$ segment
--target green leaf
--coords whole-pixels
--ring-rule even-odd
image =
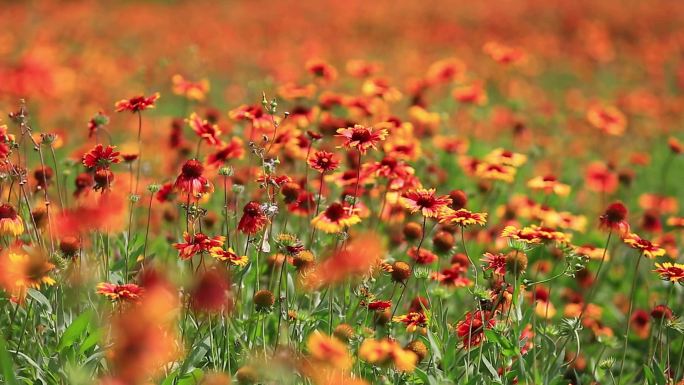
[[[62,351],[64,349],[73,345],[86,330],[91,320],[93,313],[91,310],[88,310],[75,319],[68,328],[67,328],[62,336],[58,345],[58,351]]]
[[[0,335],[0,371],[3,375],[5,380],[8,385],[17,385],[19,384],[15,376],[13,365],[13,361],[8,351],[6,342],[1,332]]]
[[[28,295],[33,299],[39,303],[44,306],[48,313],[52,313],[52,309],[50,301],[39,291],[31,288],[29,288],[28,291]]]

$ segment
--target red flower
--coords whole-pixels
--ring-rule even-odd
[[[209,155],[207,159],[207,164],[209,165],[216,166],[224,163],[231,159],[242,159],[245,152],[243,146],[243,141],[237,137],[233,137],[229,142],[221,144],[217,151]]]
[[[121,161],[119,157],[120,153],[114,150],[117,147],[109,146],[105,147],[101,144],[99,144],[83,156],[82,163],[88,168],[99,170],[108,169],[111,164],[115,164]]]
[[[184,260],[190,259],[196,254],[204,252],[209,252],[214,248],[222,248],[225,238],[222,236],[209,237],[202,233],[197,233],[193,236],[186,232],[183,235],[185,242],[176,243],[172,246],[179,251],[179,257]]]
[[[231,310],[233,302],[230,293],[230,283],[227,277],[216,270],[212,269],[201,274],[190,293],[190,303],[193,309],[213,313]]]
[[[137,96],[130,99],[126,99],[116,102],[115,107],[117,112],[128,111],[133,113],[142,111],[147,109],[154,108],[156,100],[161,96],[158,92],[148,97],[142,96]]]
[[[388,132],[386,129],[381,129],[375,130],[371,127],[367,127],[356,124],[354,127],[340,128],[337,131],[338,136],[345,139],[343,146],[347,148],[356,148],[360,153],[365,154],[369,148],[377,149],[377,143],[387,138]]]
[[[307,161],[310,167],[319,172],[322,173],[333,171],[338,168],[339,164],[339,160],[335,157],[333,153],[326,151],[316,151]]]
[[[505,273],[506,261],[506,257],[502,253],[493,254],[489,253],[485,253],[482,261],[485,262],[484,270],[491,270],[497,274],[504,275]]]
[[[135,284],[122,284],[120,285],[104,282],[97,285],[97,293],[106,297],[113,301],[118,301],[137,302],[140,298],[144,291],[144,289]]]
[[[238,230],[249,235],[253,235],[260,231],[264,227],[268,220],[259,203],[260,202],[252,201],[247,203],[243,209],[243,215],[238,224]]]
[[[614,230],[622,234],[629,232],[630,227],[627,221],[628,211],[624,204],[618,201],[609,205],[604,214],[599,217],[600,227],[605,229]]]
[[[391,301],[384,301],[381,300],[377,301],[371,301],[367,306],[369,310],[376,311],[382,311],[387,309],[391,307]]]
[[[206,120],[201,119],[197,114],[193,112],[189,118],[185,120],[191,128],[199,137],[203,139],[209,144],[213,146],[218,145],[220,141],[219,137],[222,133],[220,129],[217,124],[212,124]]]
[[[455,264],[450,267],[442,270],[441,272],[436,272],[432,274],[432,278],[440,283],[448,286],[459,287],[464,287],[468,286],[473,282],[465,276],[467,269],[463,266],[459,264]]]
[[[408,252],[409,257],[415,260],[417,264],[424,265],[434,263],[439,258],[435,254],[425,249],[420,249],[419,251],[417,247],[413,246]]]
[[[213,191],[213,186],[206,177],[202,175],[204,168],[200,162],[196,160],[189,160],[182,166],[182,170],[175,182],[174,187],[190,195],[195,198],[211,192]]]
[[[484,329],[490,329],[494,327],[496,323],[494,319],[490,316],[489,312],[485,312],[478,310],[474,314],[470,312],[466,313],[464,320],[458,322],[456,328],[458,337],[461,338],[462,342],[466,348],[470,347],[477,346],[481,343],[484,337]]]
[[[156,199],[160,202],[170,202],[174,201],[176,197],[176,192],[173,183],[169,182],[162,185],[158,192],[156,194]]]

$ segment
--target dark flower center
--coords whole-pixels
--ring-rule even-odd
[[[372,136],[369,130],[364,129],[362,130],[354,130],[352,134],[351,139],[353,141],[357,141],[361,143],[365,143],[370,141],[372,137]]]
[[[343,218],[345,213],[344,208],[341,204],[337,203],[334,203],[326,209],[325,214],[330,220],[336,222]]]
[[[0,219],[7,219],[5,218],[11,219],[15,219],[17,215],[16,211],[11,205],[7,204],[3,204],[1,205],[0,206]]]
[[[189,160],[183,165],[182,170],[183,175],[187,177],[193,178],[197,178],[201,176],[204,168],[200,162],[196,160]]]

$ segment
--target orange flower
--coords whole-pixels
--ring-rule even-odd
[[[445,195],[439,196],[435,195],[435,189],[429,189],[420,188],[403,193],[401,197],[401,204],[408,209],[412,214],[420,211],[423,216],[430,218],[437,217],[451,202],[451,198]]]
[[[452,97],[460,103],[477,105],[482,106],[486,104],[488,100],[486,92],[484,89],[483,83],[480,81],[478,82],[474,82],[468,85],[464,85],[454,88],[452,92]]]
[[[489,41],[483,47],[483,51],[487,54],[494,60],[499,63],[504,65],[520,63],[526,59],[526,53],[522,49],[508,46],[494,41]]]
[[[466,70],[466,66],[464,62],[457,58],[449,58],[447,59],[440,60],[432,64],[427,71],[427,81],[431,84],[447,83],[456,80],[462,80]]]
[[[350,368],[352,364],[352,360],[347,347],[343,342],[334,337],[325,335],[318,331],[314,331],[309,337],[307,342],[307,346],[310,356],[317,361],[331,366],[336,369],[345,370]]]
[[[623,242],[629,246],[634,249],[639,250],[648,258],[653,259],[653,258],[665,255],[665,250],[658,245],[640,237],[636,234],[632,233],[628,233],[623,239]]]
[[[457,210],[445,209],[440,215],[439,223],[445,223],[456,224],[460,226],[464,227],[472,225],[477,225],[484,226],[487,221],[487,213],[473,213],[466,209],[461,209]]]
[[[514,179],[516,173],[516,169],[511,166],[499,164],[494,164],[485,162],[481,162],[475,165],[475,175],[480,178],[487,180],[499,180],[508,183],[512,183]]]
[[[345,248],[338,250],[319,264],[314,267],[307,278],[310,282],[309,287],[315,287],[321,285],[327,285],[339,283],[353,277],[366,275],[370,273],[372,268],[378,265],[381,259],[384,258],[385,250],[378,235],[374,233],[367,232],[353,236],[348,242]]]
[[[49,262],[45,256],[33,251],[27,252],[21,249],[5,249],[0,256],[0,284],[7,292],[16,295],[23,296],[28,288],[40,289],[42,285],[52,286],[57,282],[49,276],[49,273],[55,269],[55,265]]]
[[[523,154],[514,152],[501,148],[497,148],[485,156],[484,161],[493,164],[510,166],[515,167],[519,167],[523,165],[527,160],[527,156]]]
[[[588,165],[585,171],[585,178],[587,186],[594,191],[606,193],[612,193],[617,189],[618,183],[618,175],[601,162],[593,162]]]
[[[200,101],[204,100],[210,89],[209,81],[205,79],[195,82],[187,80],[181,74],[176,74],[172,76],[172,90],[174,94],[182,96],[190,100],[195,100]]]
[[[365,154],[369,148],[377,149],[377,143],[387,138],[388,134],[387,129],[376,129],[357,124],[352,127],[344,128],[338,128],[336,136],[344,138],[343,146],[347,148],[356,148],[360,153]]]
[[[139,112],[147,109],[154,108],[156,100],[158,100],[160,96],[158,92],[148,97],[142,96],[137,96],[130,99],[126,99],[116,102],[115,106],[116,112],[129,111],[133,113]]]
[[[409,332],[413,332],[419,327],[423,328],[423,327],[427,326],[428,319],[426,315],[422,312],[410,312],[407,314],[393,317],[393,321],[402,323],[406,325],[406,330]]]
[[[331,65],[326,62],[319,59],[312,59],[307,62],[305,66],[307,71],[313,75],[317,78],[330,82],[334,81],[337,77],[338,74],[336,69]]]
[[[594,245],[583,245],[575,248],[575,254],[582,255],[588,257],[589,259],[600,260],[605,253],[605,259],[607,262],[610,258],[609,253],[605,249],[593,246]]]
[[[141,297],[144,291],[144,289],[135,284],[115,284],[104,282],[97,284],[97,293],[106,297],[113,301],[130,302],[137,302]]]
[[[588,109],[586,117],[590,124],[608,134],[618,136],[623,134],[627,125],[627,120],[624,114],[614,106],[608,106],[594,105]]]
[[[311,220],[311,224],[317,229],[329,233],[336,233],[342,231],[344,228],[352,226],[361,222],[361,218],[356,214],[357,209],[352,210],[352,208],[343,203],[333,202],[327,209]]]
[[[539,190],[544,192],[548,194],[552,193],[561,196],[567,196],[570,192],[570,186],[562,183],[558,181],[555,177],[551,175],[545,176],[540,176],[533,178],[529,180],[527,185],[530,189],[535,190]]]
[[[418,359],[417,355],[411,351],[403,349],[396,341],[385,338],[381,340],[369,339],[365,339],[359,348],[359,358],[369,363],[382,366],[393,363],[397,370],[407,372],[413,371]]]

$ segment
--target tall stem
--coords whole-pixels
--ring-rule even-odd
[[[630,297],[629,309],[626,321],[627,321],[627,324],[625,332],[625,340],[623,349],[623,353],[621,361],[620,370],[617,383],[619,384],[622,377],[627,351],[629,339],[629,334],[631,326],[631,318],[633,310],[635,289],[639,273],[639,267],[641,260],[643,256],[643,251],[638,258],[634,271],[634,274],[630,291]]]

